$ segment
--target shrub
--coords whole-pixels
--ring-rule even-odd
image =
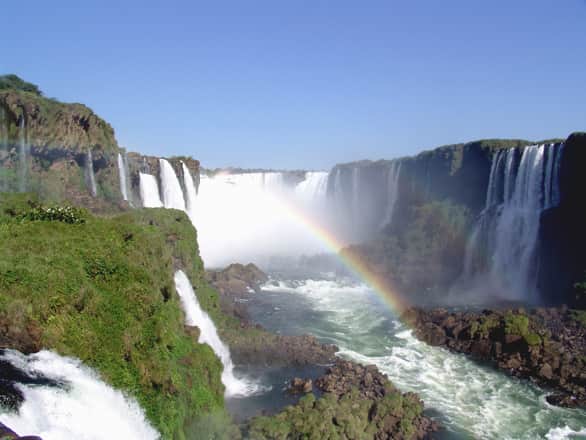
[[[81,224],[85,223],[85,211],[82,209],[70,206],[56,207],[50,207],[36,206],[25,212],[20,214],[18,217],[21,221],[56,221],[71,224]]]

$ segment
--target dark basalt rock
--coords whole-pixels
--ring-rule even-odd
[[[584,323],[584,313],[563,308],[542,308],[527,312],[523,309],[511,310],[485,310],[481,312],[449,312],[444,309],[431,309],[411,308],[404,312],[401,319],[412,327],[417,337],[430,345],[441,346],[455,352],[468,354],[476,360],[488,362],[511,375],[530,380],[547,389],[554,390],[547,398],[549,403],[566,407],[586,407],[586,327]]]

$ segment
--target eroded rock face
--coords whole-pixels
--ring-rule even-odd
[[[450,312],[444,309],[436,309],[426,310],[418,308],[408,309],[401,318],[414,328],[415,336],[429,344],[445,347],[455,352],[468,354],[477,360],[491,362],[498,368],[514,376],[529,379],[544,387],[555,391],[546,399],[553,404],[569,407],[586,406],[586,326],[584,320],[586,313],[563,308],[541,308],[528,312],[522,309],[497,311],[493,310],[486,310],[479,312]]]
[[[260,292],[260,286],[268,280],[268,276],[255,265],[251,263],[245,265],[237,263],[230,265],[222,270],[210,270],[206,271],[206,278],[216,289],[222,295],[234,296],[237,295],[246,295],[252,292]]]

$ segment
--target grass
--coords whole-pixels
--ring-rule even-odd
[[[199,344],[185,331],[183,314],[174,288],[173,275],[176,269],[183,268],[198,291],[199,302],[217,319],[220,313],[216,293],[203,284],[203,266],[197,251],[195,230],[183,212],[160,209],[138,210],[108,219],[87,215],[83,224],[70,224],[59,221],[31,221],[18,217],[29,206],[24,197],[3,196],[0,200],[0,315],[0,329],[12,328],[28,329],[30,338],[37,338],[40,345],[66,355],[76,357],[97,370],[106,382],[135,396],[153,424],[166,439],[184,439],[184,427],[192,420],[223,408],[223,387],[220,380],[221,364],[208,346]]]

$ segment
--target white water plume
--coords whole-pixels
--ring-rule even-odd
[[[140,194],[142,202],[142,206],[148,208],[154,208],[163,207],[163,203],[161,202],[158,185],[156,178],[152,175],[144,173],[139,173]]]
[[[311,179],[312,182],[300,183],[295,190],[284,185],[281,173],[247,173],[243,174],[218,174],[214,176],[202,176],[195,206],[193,220],[197,229],[201,254],[208,267],[217,267],[236,261],[251,261],[261,265],[266,264],[270,257],[287,257],[326,252],[325,244],[311,231],[311,225],[321,219],[326,213],[327,209],[324,203],[315,203],[316,198],[325,197],[325,191],[317,189],[314,184],[326,185],[323,181],[324,176],[308,175],[305,180]]]
[[[44,440],[109,440],[115,438],[131,440],[143,440],[158,439],[159,435],[146,419],[143,412],[135,400],[128,397],[104,383],[94,371],[84,365],[78,360],[60,356],[48,350],[25,356],[18,351],[6,350],[2,356],[2,360],[8,361],[17,368],[33,376],[41,376],[63,383],[64,387],[18,384],[24,396],[24,400],[17,413],[8,412],[0,407],[0,420],[20,435],[38,435]]]
[[[118,153],[117,163],[118,163],[119,176],[120,188],[122,196],[124,201],[129,201],[128,194],[127,176],[126,165],[124,159],[120,153]]]
[[[182,166],[183,176],[184,185],[186,194],[186,206],[187,212],[193,223],[193,219],[195,214],[194,210],[195,208],[197,195],[196,188],[194,183],[193,178],[189,169],[185,163],[181,162]]]
[[[239,396],[252,394],[258,391],[258,387],[235,377],[234,372],[234,367],[228,347],[222,342],[218,334],[215,326],[211,318],[201,307],[190,281],[184,272],[180,270],[176,272],[174,277],[176,289],[186,316],[186,325],[199,327],[200,333],[198,342],[209,345],[222,362],[223,368],[221,379],[226,389],[226,396]]]
[[[186,210],[186,206],[182,189],[174,169],[168,161],[164,159],[160,159],[160,176],[162,188],[163,203],[165,208],[173,209]]]

